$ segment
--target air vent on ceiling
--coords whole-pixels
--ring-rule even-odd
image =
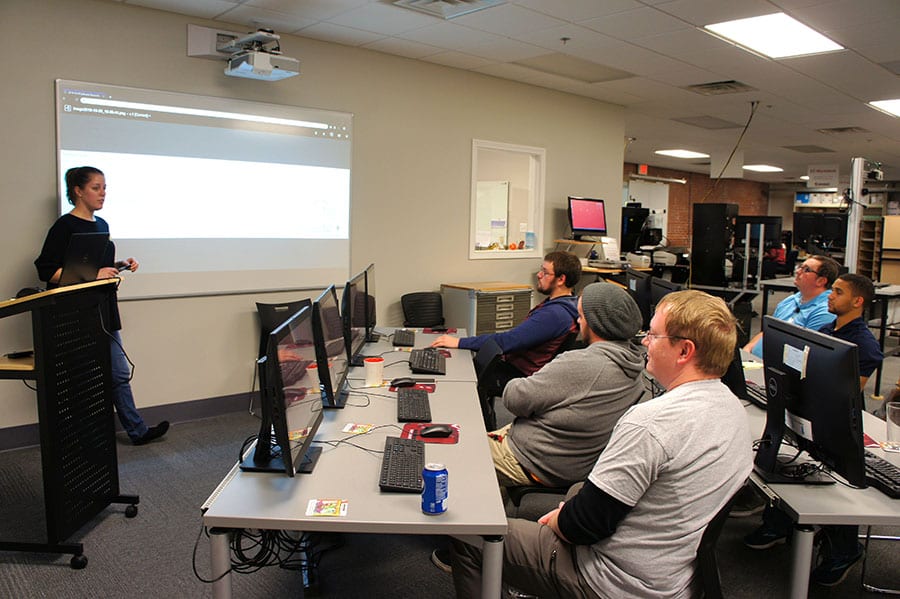
[[[733,80],[728,80],[687,86],[682,88],[702,95],[710,96],[740,93],[752,91],[756,91],[756,89],[746,84]]]
[[[783,148],[802,153],[831,153],[835,151],[828,148],[814,145],[796,145],[794,146],[782,146]]]
[[[705,129],[714,130],[722,129],[739,128],[740,124],[706,115],[694,117],[684,117],[674,118],[670,120]]]
[[[507,1],[505,0],[396,0],[392,3],[397,6],[426,13],[444,19],[452,19],[470,13],[503,4]]]
[[[831,128],[817,129],[817,132],[827,134],[837,135],[854,134],[869,133],[869,131],[863,128],[859,127],[850,126],[848,127],[839,127]]]

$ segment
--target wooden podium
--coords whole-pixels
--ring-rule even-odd
[[[0,540],[0,550],[73,554],[70,564],[75,569],[85,568],[87,562],[81,543],[65,543],[66,539],[111,503],[127,503],[125,517],[135,517],[139,497],[120,495],[113,408],[110,357],[110,338],[104,328],[110,308],[115,307],[118,278],[63,287],[0,303],[0,319],[27,312],[31,313],[34,351],[33,359],[0,359],[0,378],[34,380],[36,385],[47,536],[46,544]]]

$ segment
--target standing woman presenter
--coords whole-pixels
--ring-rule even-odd
[[[60,217],[49,230],[41,252],[35,262],[40,280],[47,282],[49,288],[58,287],[67,246],[72,235],[78,233],[109,233],[109,227],[106,221],[94,214],[103,207],[106,194],[105,176],[99,169],[89,166],[70,168],[65,175],[67,199],[74,207],[70,212]],[[111,353],[112,395],[118,418],[133,444],[143,445],[166,434],[170,424],[165,420],[153,427],[148,428],[136,408],[130,384],[131,372],[124,351],[119,331],[121,325],[117,308],[114,304],[104,325],[109,332]],[[115,245],[109,241],[97,279],[106,279],[118,276],[120,268],[136,272],[139,265],[135,259],[130,257],[122,261],[115,261]]]

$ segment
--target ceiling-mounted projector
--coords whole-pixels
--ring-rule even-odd
[[[229,76],[271,81],[279,80],[299,75],[300,69],[299,60],[278,54],[255,50],[249,50],[236,53],[228,58],[224,73]]]

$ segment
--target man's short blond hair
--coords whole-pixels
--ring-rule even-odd
[[[704,373],[720,377],[726,372],[733,358],[737,340],[737,328],[736,320],[723,300],[697,290],[686,290],[666,294],[657,306],[657,311],[666,309],[666,328],[665,335],[685,338],[693,341],[697,352],[697,368]]]

